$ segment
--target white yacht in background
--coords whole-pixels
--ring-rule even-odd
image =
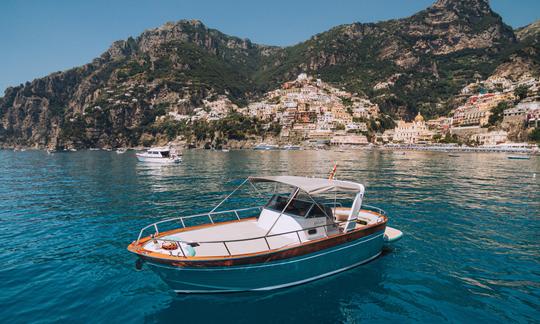
[[[125,148],[118,148],[116,151],[117,154],[123,154],[128,150]]]
[[[522,155],[511,155],[507,156],[508,159],[515,160],[529,160],[530,158],[530,156],[525,154],[520,154]]]
[[[149,149],[145,152],[136,154],[138,160],[142,162],[166,164],[177,163],[181,162],[181,156],[177,154],[175,150],[172,150],[168,147],[157,147]]]

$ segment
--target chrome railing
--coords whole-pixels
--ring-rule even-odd
[[[386,216],[387,214],[384,210],[378,207],[363,204],[361,207],[361,209],[366,210],[373,211],[379,214]]]
[[[177,221],[179,221],[182,226],[182,228],[186,228],[185,220],[189,219],[206,217],[212,224],[216,223],[212,216],[228,214],[233,214],[239,221],[241,218],[239,213],[248,211],[253,210],[258,210],[262,211],[262,205],[257,207],[253,207],[233,210],[222,211],[216,212],[211,212],[179,217],[171,218],[159,221],[146,226],[141,229],[139,235],[137,239],[137,244],[146,230],[153,227],[154,229],[154,235],[159,234],[159,224],[167,223]]]
[[[255,237],[239,239],[215,241],[203,241],[197,242],[157,238],[154,236],[160,233],[159,232],[158,224],[180,220],[184,228],[186,227],[183,220],[186,219],[201,217],[208,217],[211,222],[215,223],[211,216],[220,214],[233,213],[236,215],[238,220],[242,219],[238,216],[238,212],[253,210],[262,210],[263,207],[253,207],[219,212],[205,213],[188,216],[172,218],[153,223],[141,229],[136,243],[138,244],[144,231],[153,227],[155,230],[154,234],[151,234],[151,240],[158,243],[161,242],[168,242],[176,244],[176,248],[180,250],[176,256],[180,256],[180,252],[183,257],[187,257],[183,246],[190,246],[195,247],[204,244],[219,244],[224,246],[228,256],[233,256],[227,243],[232,243],[246,241],[264,240],[266,247],[270,250],[272,249],[268,240],[269,238],[292,234],[296,234],[296,237],[299,244],[303,242],[300,235],[300,232],[307,232],[314,229],[323,228],[325,229],[325,233],[328,234],[328,228],[338,229],[340,225],[345,224],[351,221],[356,221],[357,218],[350,220],[337,222],[285,232]],[[374,211],[379,214],[386,216],[386,212],[380,208],[368,205],[362,205],[361,210],[367,210]],[[375,224],[369,224],[372,225],[377,225],[383,222],[385,219],[379,218]],[[169,250],[170,255],[173,255],[171,250]]]
[[[291,231],[255,237],[239,239],[216,241],[204,241],[196,242],[167,239],[159,238],[152,237],[151,240],[158,242],[166,242],[175,243],[180,252],[176,253],[178,257],[182,252],[182,256],[186,257],[186,254],[182,245],[199,246],[203,244],[218,244],[223,245],[229,257],[233,255],[230,250],[230,248],[226,243],[233,243],[238,242],[249,241],[264,240],[268,251],[272,249],[268,240],[269,238],[292,234],[296,234],[296,238],[300,244],[303,242],[300,236],[300,232],[306,232],[315,229],[321,228],[325,228],[325,232],[328,233],[328,228],[333,226],[336,230],[339,225],[346,223],[350,221],[341,221],[343,222],[338,222],[306,228]],[[171,250],[169,250],[170,254],[173,255]]]

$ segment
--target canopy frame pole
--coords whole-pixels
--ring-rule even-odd
[[[247,178],[237,187],[227,196],[217,205],[208,213],[210,214],[212,213],[218,208],[228,199],[238,190],[250,179],[248,178]]]
[[[334,191],[334,213],[336,212],[337,206],[337,191]]]
[[[290,197],[287,203],[274,222],[267,232],[264,236],[266,237],[271,231],[274,227],[285,211],[296,196],[298,193],[300,189],[297,187],[295,187],[295,189],[291,196]]]
[[[329,219],[335,223],[335,222],[326,212],[325,208],[321,205],[315,200],[313,198],[311,195],[307,194],[307,195],[313,203],[321,209],[328,219]]]
[[[249,183],[255,190],[259,196],[260,198],[264,198],[264,195],[250,180]]]

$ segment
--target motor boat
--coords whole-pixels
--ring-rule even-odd
[[[168,147],[155,147],[157,148],[152,148],[142,153],[136,153],[136,157],[140,162],[155,163],[166,164],[177,163],[181,162],[181,157],[173,150]]]
[[[279,148],[279,146],[278,145],[263,143],[261,143],[257,145],[252,149],[257,150],[275,150]]]
[[[517,160],[529,160],[530,158],[530,156],[528,155],[511,155],[507,156],[508,159]]]
[[[123,154],[127,152],[127,149],[125,148],[118,148],[116,151],[117,154]]]
[[[297,145],[294,145],[288,144],[282,147],[284,148],[282,149],[287,150],[301,150],[301,147]]]
[[[385,212],[381,209],[363,204],[364,186],[354,182],[329,179],[288,176],[258,176],[247,178],[231,193],[208,213],[172,218],[156,222],[141,229],[137,238],[127,248],[139,257],[138,264],[145,264],[156,273],[177,293],[207,293],[272,290],[302,284],[342,272],[373,260],[379,256],[385,243],[398,240],[403,235],[400,231],[387,226],[388,218]],[[261,186],[270,186],[272,192],[264,205],[224,211],[217,211],[234,193],[248,184],[256,190],[258,195],[264,195]]]

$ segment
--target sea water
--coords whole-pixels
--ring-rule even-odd
[[[52,154],[38,151],[14,152],[0,150],[0,320],[17,322],[231,322],[236,323],[361,322],[539,322],[540,316],[540,178],[532,176],[540,171],[540,157],[527,160],[508,160],[505,154],[464,154],[450,158],[446,153],[408,152],[404,155],[376,150],[339,152],[323,151],[185,151],[182,164],[169,166],[152,166],[137,162],[133,152],[84,151]],[[135,269],[136,256],[125,249],[136,238],[141,227],[160,219],[209,210],[248,175],[272,175],[283,174],[326,177],[334,163],[338,164],[336,178],[362,182],[366,187],[365,202],[383,208],[389,213],[390,225],[404,232],[403,239],[385,249],[382,256],[369,263],[337,275],[304,285],[268,292],[213,295],[176,295],[145,265],[140,272]]]

